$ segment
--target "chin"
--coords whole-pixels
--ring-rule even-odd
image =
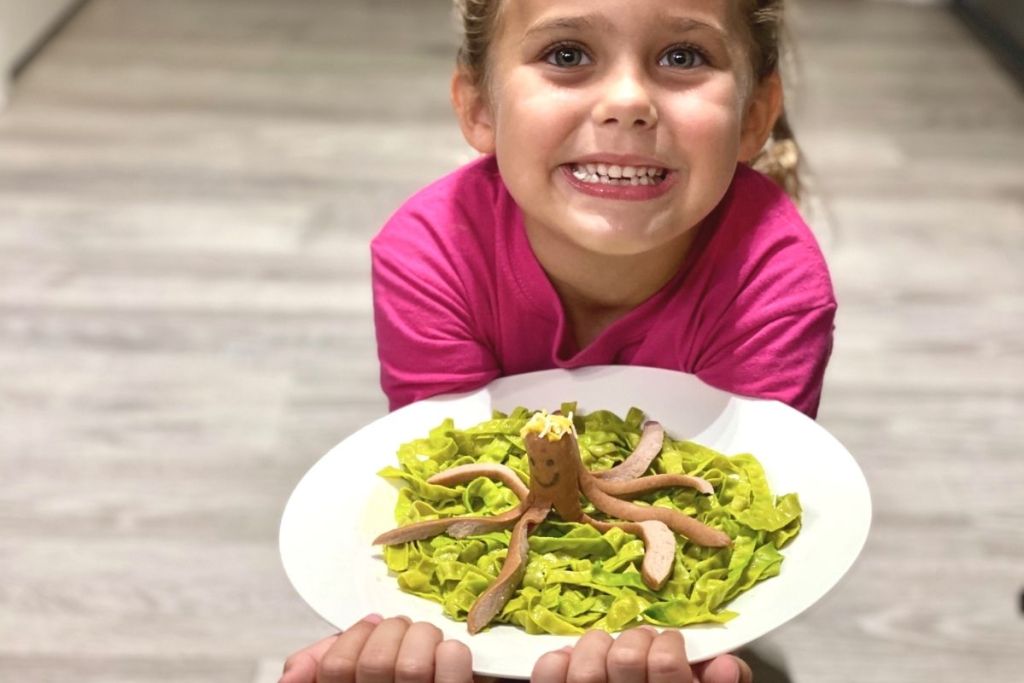
[[[588,221],[591,225],[582,225],[572,240],[579,246],[591,252],[609,256],[633,256],[657,249],[661,243],[653,237],[646,226],[628,225],[616,225],[600,221],[596,222]]]
[[[616,257],[632,257],[650,251],[656,247],[643,238],[618,233],[617,235],[587,235],[576,241],[579,246],[588,251],[605,256]]]

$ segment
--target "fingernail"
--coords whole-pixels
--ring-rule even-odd
[[[374,625],[380,624],[384,619],[382,615],[376,613],[372,613],[364,617],[361,621],[367,622]]]
[[[639,627],[642,630],[644,630],[654,635],[656,635],[660,632],[652,626],[648,625],[644,625]]]

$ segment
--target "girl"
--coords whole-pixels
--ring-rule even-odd
[[[375,318],[383,388],[393,408],[436,394],[474,389],[499,376],[556,367],[619,364],[654,366],[694,373],[709,384],[740,394],[780,400],[814,416],[831,347],[835,303],[828,273],[818,246],[782,187],[750,167],[772,157],[784,161],[780,184],[795,190],[794,147],[785,124],[778,68],[781,0],[458,0],[465,36],[452,86],[453,101],[465,139],[484,156],[413,196],[390,220],[372,244]],[[284,681],[318,681],[469,680],[469,651],[426,625],[372,616],[345,633],[292,656]],[[679,633],[633,629],[615,640],[600,632],[586,634],[571,652],[553,653],[536,662],[535,679],[627,683],[663,680],[737,681],[750,675],[746,665],[729,655],[690,670]]]

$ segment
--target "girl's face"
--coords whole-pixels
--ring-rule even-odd
[[[755,89],[742,30],[732,2],[716,0],[504,0],[497,33],[491,45],[487,91],[467,98],[465,81],[461,96],[456,78],[456,103],[467,139],[481,152],[494,152],[507,188],[524,212],[531,240],[608,256],[644,254],[687,241],[687,235],[720,201],[731,182],[737,161],[747,161],[759,151],[776,117],[782,88],[774,77]]]

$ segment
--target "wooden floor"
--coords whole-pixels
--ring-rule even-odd
[[[14,83],[12,105],[0,118],[0,680],[26,682],[276,681],[282,657],[328,630],[290,589],[276,553],[277,523],[287,496],[303,472],[336,442],[386,409],[377,387],[368,284],[367,241],[405,195],[469,157],[447,108],[446,84],[453,46],[446,0],[92,0]],[[847,579],[814,608],[761,643],[782,653],[797,683],[1019,681],[1024,669],[1024,451],[1024,96],[970,36],[941,9],[885,3],[803,0],[792,20],[800,57],[793,117],[814,171],[810,216],[832,265],[841,305],[837,343],[820,420],[856,454],[872,486],[876,517],[869,544]]]

